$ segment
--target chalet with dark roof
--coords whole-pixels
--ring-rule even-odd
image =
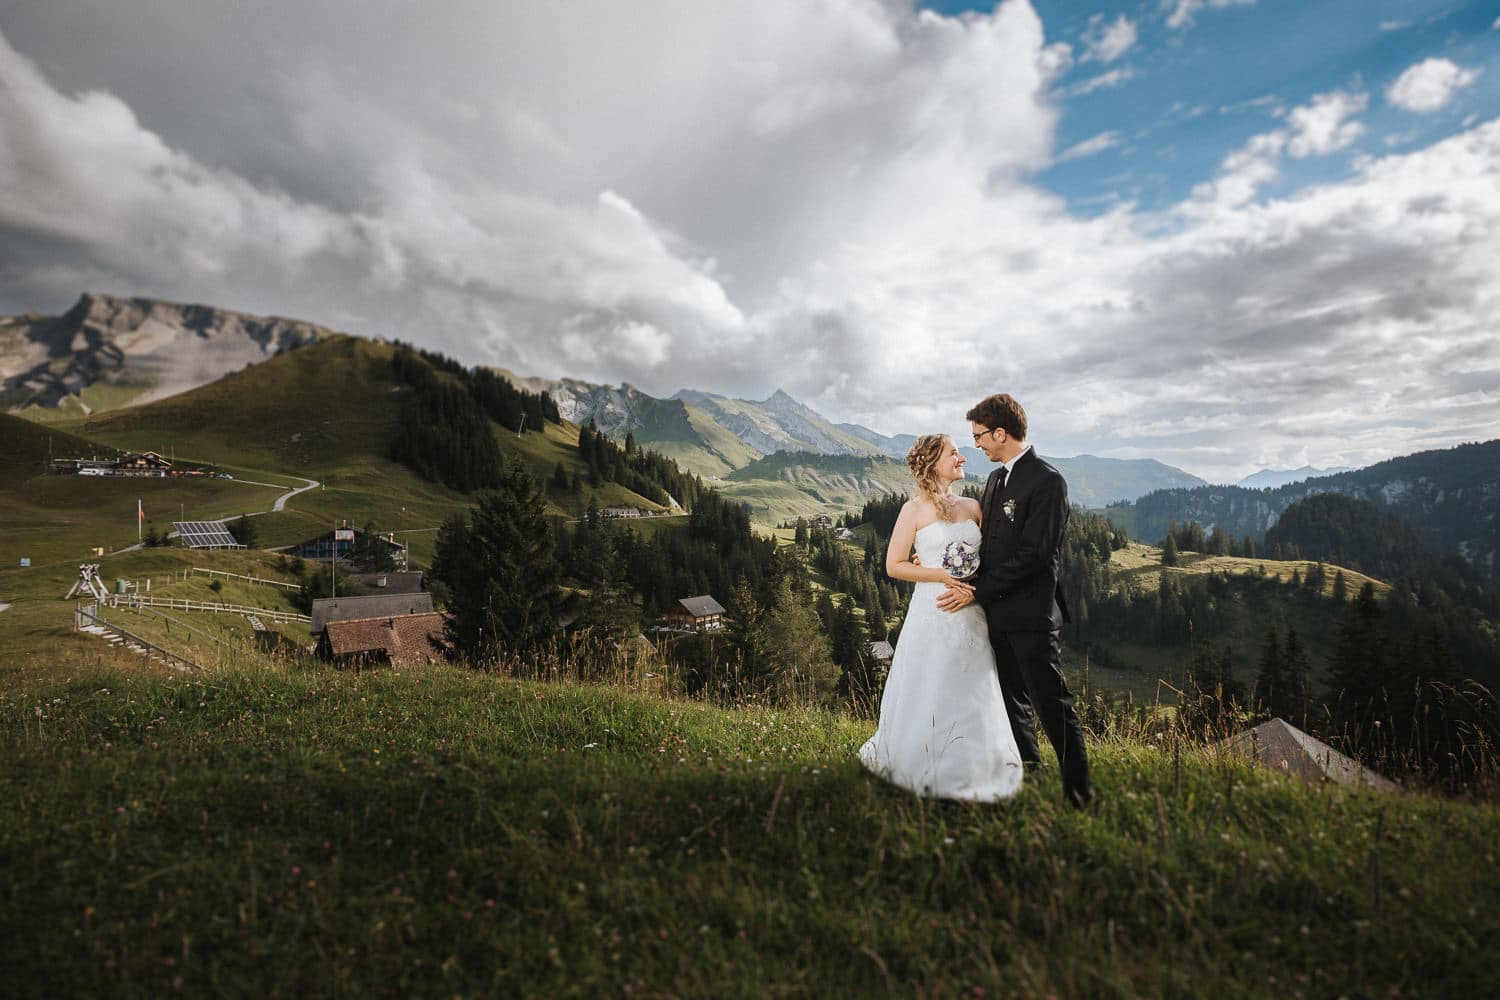
[[[667,625],[672,628],[702,631],[716,629],[723,626],[726,609],[711,596],[703,595],[680,599],[666,611],[665,618]]]

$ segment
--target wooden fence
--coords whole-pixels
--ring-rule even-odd
[[[75,630],[91,625],[117,637],[121,642],[138,648],[143,655],[157,658],[176,669],[201,669],[196,663],[151,642],[115,624],[98,617],[96,604],[90,606],[76,605],[74,623]]]
[[[165,608],[171,610],[237,614],[244,616],[252,616],[279,623],[290,622],[311,623],[310,616],[288,611],[222,603],[173,598],[151,597],[137,594],[110,595],[108,604],[115,607]]]
[[[259,584],[263,584],[276,586],[291,590],[301,590],[301,585],[218,570],[196,567],[192,568],[194,573],[202,573],[212,577],[216,576],[243,580]]]

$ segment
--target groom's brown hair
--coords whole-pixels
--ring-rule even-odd
[[[989,429],[1003,429],[1011,437],[1019,441],[1025,441],[1027,430],[1027,420],[1025,412],[1020,403],[1007,393],[1000,393],[986,397],[968,411],[965,418],[972,422],[980,424]]]

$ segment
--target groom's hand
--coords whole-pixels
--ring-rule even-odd
[[[961,585],[949,585],[937,599],[937,605],[940,610],[947,612],[955,612],[974,602],[974,597],[972,588]]]

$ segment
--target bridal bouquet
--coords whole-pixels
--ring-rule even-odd
[[[957,579],[965,579],[975,574],[979,567],[979,553],[977,547],[963,540],[953,540],[945,546],[942,554],[941,565],[950,575]]]

